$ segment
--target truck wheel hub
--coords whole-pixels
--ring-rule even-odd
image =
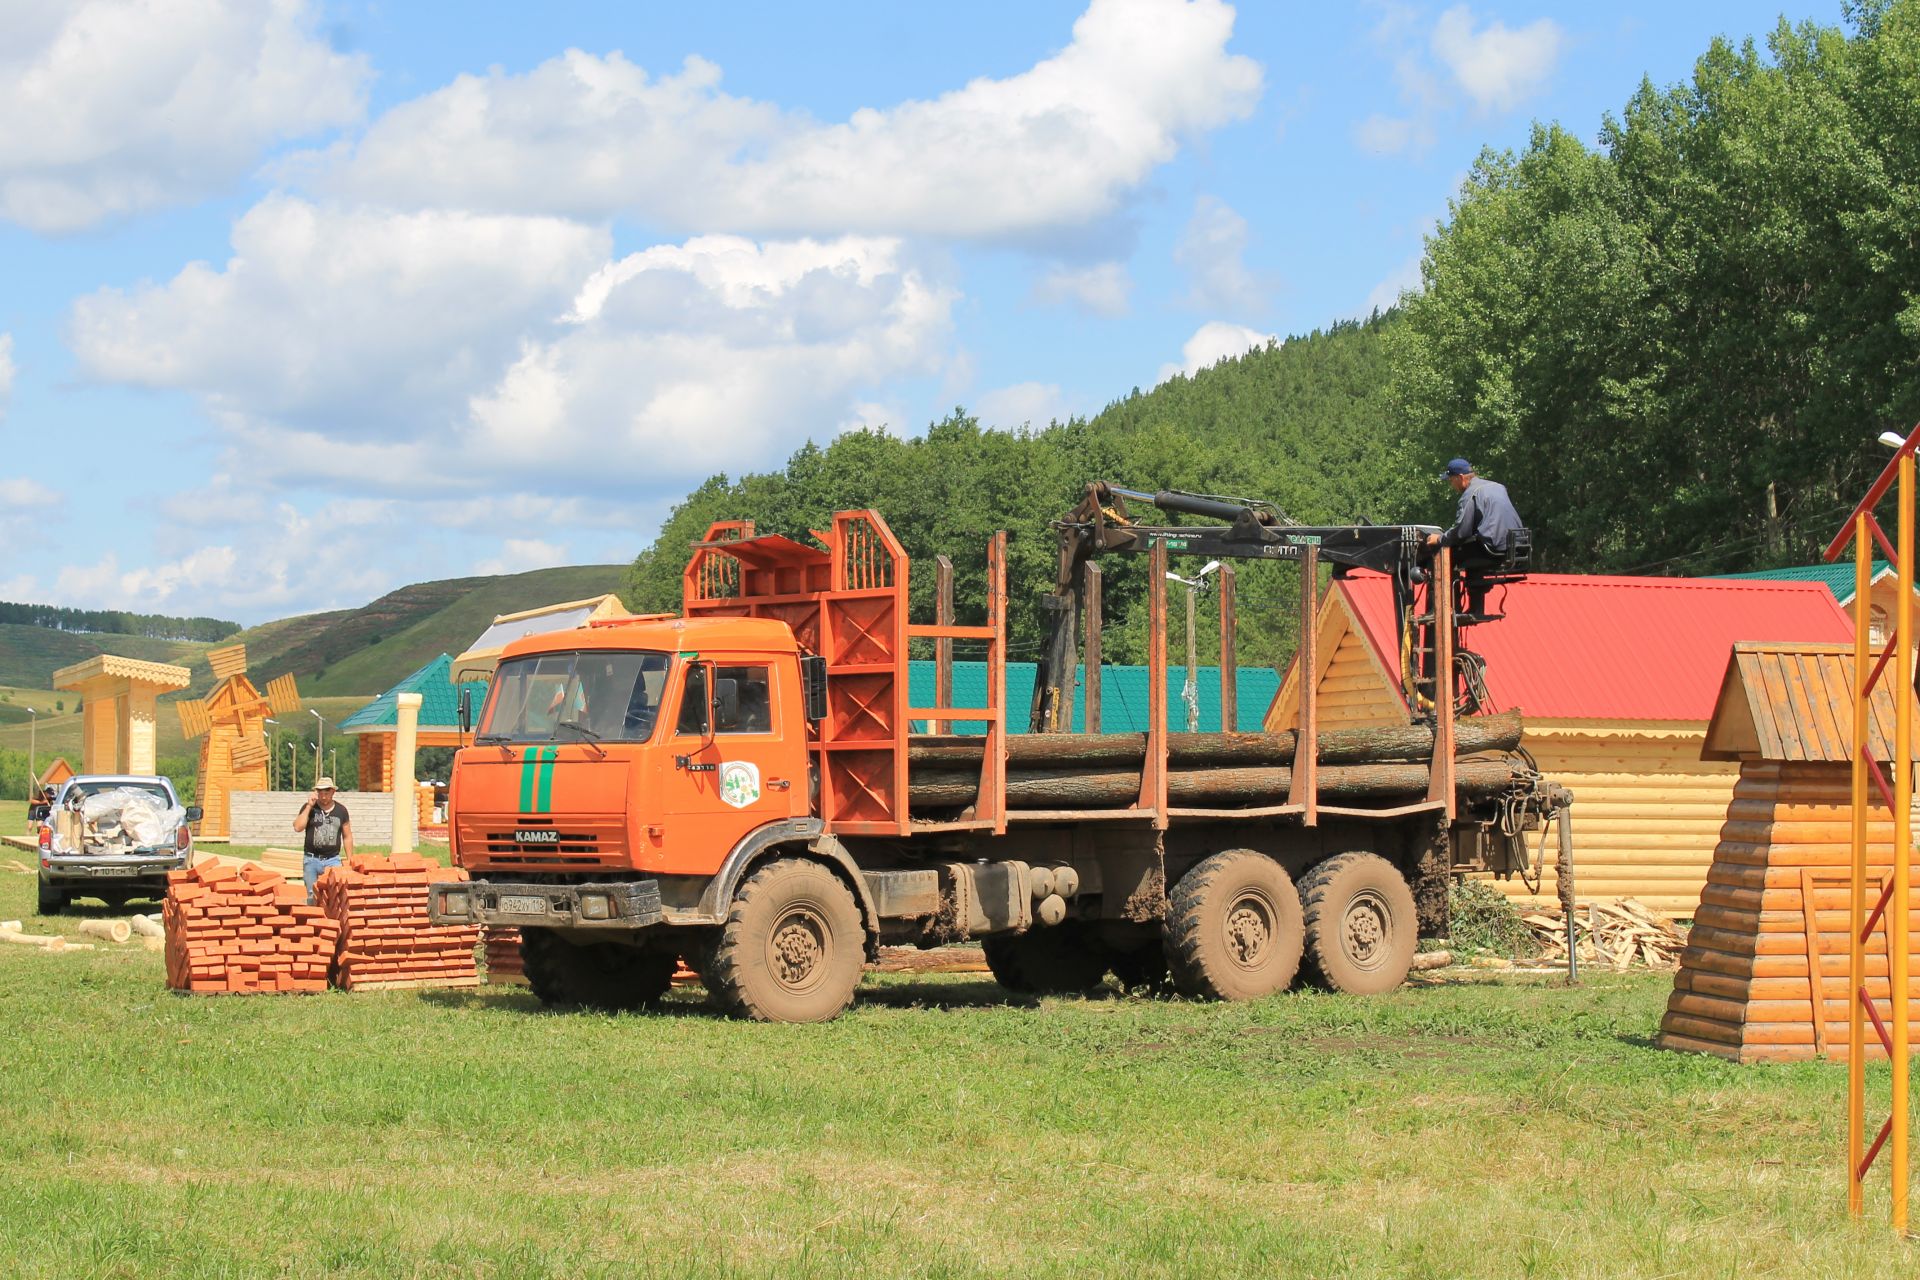
[[[1229,955],[1236,964],[1250,968],[1257,967],[1264,959],[1272,940],[1273,926],[1271,909],[1262,897],[1249,894],[1235,901],[1228,913],[1226,924],[1226,935]]]
[[[771,968],[777,979],[787,987],[804,987],[820,971],[825,951],[825,929],[819,918],[809,910],[794,910],[781,919],[770,938]]]
[[[1383,900],[1371,890],[1366,890],[1354,898],[1347,908],[1344,924],[1345,949],[1350,959],[1362,967],[1371,967],[1380,962],[1385,953],[1388,934],[1388,910]]]

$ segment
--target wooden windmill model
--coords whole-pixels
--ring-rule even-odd
[[[204,699],[176,702],[184,738],[204,737],[199,762],[199,796],[204,815],[200,828],[201,836],[230,836],[230,796],[234,792],[267,790],[269,750],[263,726],[268,715],[291,716],[301,709],[293,675],[284,674],[269,682],[264,695],[246,676],[247,659],[244,644],[210,650],[207,656],[217,683]]]

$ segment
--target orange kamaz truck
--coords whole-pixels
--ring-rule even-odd
[[[1008,734],[1006,701],[1006,534],[990,542],[983,623],[909,621],[909,558],[877,512],[850,511],[807,543],[722,522],[697,544],[685,573],[682,615],[613,619],[509,643],[451,775],[448,818],[454,858],[473,878],[433,887],[434,920],[518,928],[531,989],[545,1003],[628,1010],[659,999],[684,956],[722,1007],[751,1019],[828,1020],[846,1009],[878,946],[980,940],[997,981],[1022,993],[1089,990],[1113,974],[1128,986],[1169,982],[1193,996],[1243,1000],[1282,991],[1303,977],[1349,992],[1382,992],[1404,980],[1420,933],[1445,927],[1446,877],[1461,867],[1526,870],[1526,836],[1555,798],[1518,753],[1455,753],[1477,730],[1441,697],[1431,719],[1370,739],[1359,765],[1339,763],[1358,748],[1316,728],[1310,680],[1297,732],[1172,735],[1166,712],[1164,545],[1152,549],[1153,700],[1146,734]],[[985,649],[988,689],[979,706],[911,706],[907,654],[916,640],[938,649],[944,677],[954,641]],[[1299,536],[1310,611],[1317,544]]]

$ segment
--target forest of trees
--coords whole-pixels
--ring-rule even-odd
[[[179,641],[218,642],[242,630],[239,623],[204,617],[188,618],[110,610],[79,609],[35,604],[0,602],[0,624],[17,624],[78,633],[109,633]]]
[[[1034,657],[1042,636],[1037,594],[1052,587],[1055,544],[1047,522],[1072,507],[1088,480],[1267,498],[1304,521],[1449,522],[1453,502],[1436,476],[1445,458],[1463,453],[1509,486],[1534,532],[1540,570],[1708,575],[1810,561],[1886,455],[1876,436],[1920,421],[1920,0],[1865,0],[1848,6],[1845,28],[1780,25],[1761,47],[1715,43],[1685,86],[1642,86],[1589,146],[1561,126],[1539,125],[1523,153],[1483,153],[1428,246],[1421,291],[1394,312],[1287,341],[1117,401],[1093,418],[1011,432],[984,430],[961,410],[912,439],[868,429],[800,449],[780,471],[711,479],[687,497],[633,567],[629,592],[637,608],[676,609],[688,545],[715,519],[754,519],[762,530],[802,534],[842,507],[877,507],[915,558],[915,616],[930,615],[933,554],[953,556],[963,611],[979,616],[985,538],[996,528],[1011,533],[1012,657]],[[1281,566],[1251,566],[1241,579],[1241,662],[1281,663],[1293,652],[1295,580]],[[1108,563],[1109,660],[1143,660],[1142,565]]]

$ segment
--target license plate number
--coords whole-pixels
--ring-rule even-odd
[[[540,844],[553,845],[559,843],[559,832],[555,829],[516,829],[515,834],[516,843],[529,844]]]
[[[544,897],[527,895],[502,895],[499,901],[499,911],[512,914],[546,914],[548,906],[547,901]]]
[[[104,876],[127,876],[136,874],[139,869],[132,866],[125,866],[109,865],[95,868],[94,874]]]

